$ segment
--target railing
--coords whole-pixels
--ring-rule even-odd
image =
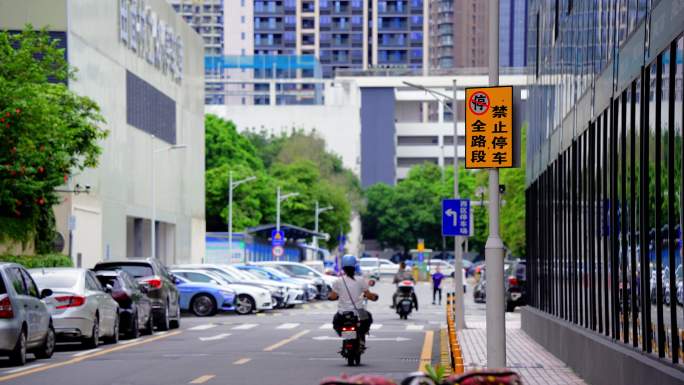
[[[446,308],[447,330],[447,335],[450,353],[451,372],[457,374],[462,374],[464,371],[464,366],[462,352],[454,324],[455,314],[455,309],[453,305],[454,301],[454,292],[447,293]]]

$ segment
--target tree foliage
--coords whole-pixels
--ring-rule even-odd
[[[416,247],[418,239],[424,239],[427,248],[442,250],[441,223],[441,200],[453,197],[453,167],[447,167],[445,171],[433,163],[426,163],[412,168],[406,178],[393,186],[382,184],[373,185],[365,191],[366,209],[362,217],[364,238],[378,240],[383,247],[399,248],[405,251]],[[500,210],[500,233],[505,245],[513,256],[523,256],[525,249],[525,165],[523,156],[521,167],[501,170],[500,183],[506,185],[506,191],[501,197],[504,202]],[[487,188],[488,176],[486,170],[471,171],[459,168],[459,197],[470,199],[473,206],[474,232],[468,240],[470,250],[483,254],[488,232]],[[525,154],[525,127],[523,127],[521,154]],[[449,251],[453,250],[453,239],[447,237],[446,247]]]
[[[283,193],[296,192],[300,194],[281,203],[281,218],[283,222],[313,229],[315,220],[314,216],[315,202],[319,201],[320,207],[331,206],[335,209],[319,214],[319,231],[332,234],[328,246],[332,248],[337,242],[335,234],[349,232],[352,209],[357,210],[362,204],[360,183],[350,170],[345,169],[340,158],[325,150],[325,142],[313,132],[308,134],[295,130],[290,134],[270,135],[264,132],[238,133],[234,124],[209,114],[206,119],[206,204],[208,229],[214,231],[225,231],[227,227],[228,179],[231,170],[235,181],[253,175],[258,179],[240,186],[234,190],[233,217],[233,231],[241,231],[248,227],[276,222],[276,190],[279,185]]]
[[[99,127],[104,121],[95,102],[90,99],[71,92],[65,82],[75,79],[75,70],[69,66],[64,57],[64,51],[57,47],[57,41],[50,38],[46,31],[35,31],[29,24],[23,32],[15,34],[0,31],[0,124],[0,241],[23,241],[34,240],[37,253],[49,253],[54,236],[54,217],[52,206],[59,203],[59,197],[55,191],[72,173],[97,165],[101,150],[97,141],[106,138],[106,131]]]

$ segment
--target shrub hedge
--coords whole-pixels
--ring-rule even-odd
[[[73,265],[70,257],[62,254],[25,255],[20,255],[2,254],[0,257],[0,262],[11,262],[20,264],[27,268],[54,267],[72,267]]]

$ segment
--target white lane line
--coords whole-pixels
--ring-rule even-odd
[[[242,365],[252,360],[250,359],[252,358],[244,358],[237,360],[232,364],[236,365]]]
[[[232,330],[248,330],[254,328],[258,326],[258,324],[253,324],[245,323],[247,324],[242,324],[232,328]]]
[[[406,326],[406,331],[421,331],[424,329],[424,325],[422,325],[410,324]]]
[[[219,334],[214,336],[208,337],[200,337],[199,340],[202,341],[212,341],[224,339],[230,336],[232,334],[228,333],[222,333],[224,334]]]
[[[333,327],[332,323],[327,323],[322,325],[318,328],[321,329],[332,329]]]
[[[131,339],[123,341],[119,341],[118,343],[124,345],[139,341],[142,339],[140,338],[138,339]]]
[[[300,325],[299,323],[284,323],[277,327],[276,329],[293,329]]]
[[[193,331],[198,331],[210,329],[215,327],[218,325],[212,324],[202,324],[204,325],[200,325],[189,328],[188,330]]]
[[[377,330],[382,328],[383,326],[383,324],[372,324],[370,329],[373,330]]]
[[[72,355],[72,357],[79,357],[83,356],[99,351],[103,350],[103,348],[95,348],[97,349],[92,349],[80,352]]]
[[[32,369],[46,365],[48,363],[39,363],[31,365],[30,365],[5,371],[3,372],[6,374],[17,373],[23,371]]]

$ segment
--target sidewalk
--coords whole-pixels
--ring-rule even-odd
[[[544,385],[587,384],[578,376],[566,365],[538,344],[520,329],[520,313],[506,313],[506,330],[507,364],[509,368],[520,374],[524,385]],[[486,366],[486,323],[483,317],[466,317],[466,323],[468,329],[458,332],[458,338],[461,345],[464,365],[466,370],[481,368]]]

